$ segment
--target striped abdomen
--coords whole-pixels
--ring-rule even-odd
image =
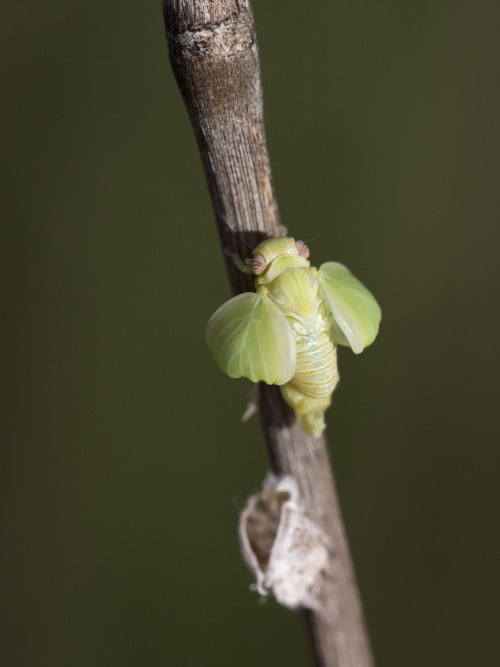
[[[292,322],[292,326],[296,332],[297,354],[296,372],[292,380],[281,387],[282,394],[287,403],[294,409],[305,430],[318,436],[324,428],[324,412],[330,405],[332,393],[338,381],[336,346],[332,339],[326,316],[321,305],[313,326],[305,327],[297,322]]]
[[[292,379],[280,388],[286,402],[293,408],[306,431],[318,436],[324,428],[323,412],[330,405],[332,392],[338,380],[336,356],[336,347],[331,336],[331,324],[320,295],[316,270],[307,268],[287,269],[268,285],[273,300],[286,316],[296,336],[296,371]]]
[[[297,357],[296,372],[289,384],[305,396],[317,398],[326,398],[330,396],[338,380],[336,348],[328,331],[323,330],[319,332],[312,332],[312,335],[297,337]]]

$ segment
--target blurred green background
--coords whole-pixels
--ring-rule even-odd
[[[216,368],[204,341],[204,323],[229,293],[205,181],[194,138],[168,62],[160,2],[3,2],[0,40],[2,157],[2,273],[4,380],[1,457],[0,664],[6,667],[304,666],[310,663],[303,620],[249,591],[250,576],[240,558],[236,534],[237,515],[248,494],[259,487],[268,467],[257,421],[240,423],[250,384],[229,380]],[[314,263],[337,259],[350,267],[376,294],[385,314],[379,340],[359,358],[342,348],[339,361],[342,380],[327,418],[331,454],[378,667],[500,665],[498,361],[499,301],[498,263],[500,68],[499,5],[493,2],[316,2],[254,2],[263,73],[267,135],[282,218],[292,235],[308,241]]]

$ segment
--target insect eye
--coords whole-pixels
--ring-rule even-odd
[[[266,266],[266,261],[262,255],[258,254],[253,258],[253,259],[251,264],[253,273],[257,275],[261,274],[264,270]]]
[[[306,244],[302,241],[298,240],[295,244],[297,249],[298,254],[306,258],[308,258],[310,253],[309,249]]]

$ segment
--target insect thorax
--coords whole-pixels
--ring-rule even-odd
[[[292,320],[296,320],[309,329],[315,324],[321,304],[317,277],[315,269],[300,267],[288,268],[277,276],[274,280],[267,285],[269,295],[286,316]]]

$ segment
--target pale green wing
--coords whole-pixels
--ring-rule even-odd
[[[220,307],[209,320],[206,331],[206,339],[219,367],[231,377],[245,377],[254,382],[264,381],[268,384],[283,384],[289,381],[295,373],[296,359],[296,345],[294,333],[284,314],[267,296],[260,296],[254,293],[243,293],[233,298]]]
[[[381,310],[373,295],[350,272],[344,265],[334,262],[327,262],[321,266],[318,273],[320,288],[325,302],[333,316],[332,331],[333,338],[338,344],[350,346],[357,354],[373,342],[377,334],[381,317]]]

